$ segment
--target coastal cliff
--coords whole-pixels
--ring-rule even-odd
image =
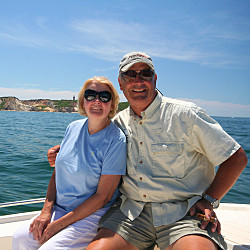
[[[46,99],[24,100],[19,100],[18,98],[14,97],[0,97],[0,110],[13,111],[26,111],[47,112],[77,112],[77,104],[78,106],[77,100],[54,100]],[[120,103],[119,104],[118,111],[120,111],[128,107],[129,106],[128,102],[122,102]]]
[[[51,100],[47,99],[25,100],[19,100],[18,98],[14,97],[0,97],[0,110],[17,111],[22,111],[53,112],[77,112],[77,101],[75,100]]]

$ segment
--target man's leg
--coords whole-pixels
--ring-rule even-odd
[[[220,249],[227,249],[226,243],[221,235],[217,232],[212,232],[211,229],[212,224],[208,224],[205,230],[201,229],[201,221],[196,218],[189,215],[187,215],[180,220],[168,225],[161,226],[156,228],[157,237],[156,242],[160,249],[175,250],[183,249],[184,250],[194,250],[207,249],[211,250]]]
[[[204,236],[198,235],[188,235],[181,238],[167,248],[165,249],[168,250],[198,250],[202,249],[211,250],[217,250],[218,248],[216,244],[211,240],[208,238]]]
[[[143,210],[139,216],[133,220],[131,220],[125,215],[122,212],[119,205],[121,201],[119,201],[113,205],[101,219],[99,223],[100,229],[97,235],[91,243],[87,249],[116,249],[114,250],[129,249],[133,250],[140,249],[144,249],[151,250],[151,247],[155,242],[156,237],[155,230],[152,220],[151,206],[146,204]]]
[[[124,239],[121,236],[110,230],[105,228],[101,228],[96,236],[86,249],[88,250],[92,250],[90,249],[96,250],[100,249],[105,250],[118,250],[116,249],[123,250],[138,250],[138,248],[134,246]]]

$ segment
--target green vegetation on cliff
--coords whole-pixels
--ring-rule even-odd
[[[122,110],[127,108],[129,105],[129,103],[127,102],[120,102],[118,106],[118,111],[122,111]]]
[[[73,107],[77,105],[77,100],[54,100],[53,103],[56,108],[62,108],[69,107]]]
[[[0,110],[3,110],[5,106],[6,101],[2,101],[0,104]]]

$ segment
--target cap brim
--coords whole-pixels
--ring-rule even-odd
[[[146,62],[140,59],[135,59],[134,61],[129,63],[121,68],[120,71],[121,72],[125,72],[131,67],[135,64],[138,63],[142,63],[147,64],[155,73],[154,67]]]

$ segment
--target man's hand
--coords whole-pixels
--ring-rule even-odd
[[[57,145],[48,150],[47,156],[48,158],[49,163],[51,167],[55,167],[55,165],[56,157],[60,149],[60,145]]]
[[[211,217],[213,217],[217,218],[212,206],[211,205],[206,199],[202,199],[198,201],[190,208],[189,212],[191,216],[196,216],[194,215],[198,212],[202,212],[205,216],[205,220],[204,218],[201,224],[201,228],[204,229],[206,228],[208,224]],[[217,231],[220,235],[221,231],[221,225],[219,221],[217,220],[211,224],[211,231],[214,232],[217,230]]]
[[[36,217],[30,225],[29,232],[30,233],[32,232],[35,239],[35,240],[39,241],[40,240],[42,236],[44,231],[50,222],[51,218],[51,214],[49,213],[43,213],[43,212],[37,217]]]

